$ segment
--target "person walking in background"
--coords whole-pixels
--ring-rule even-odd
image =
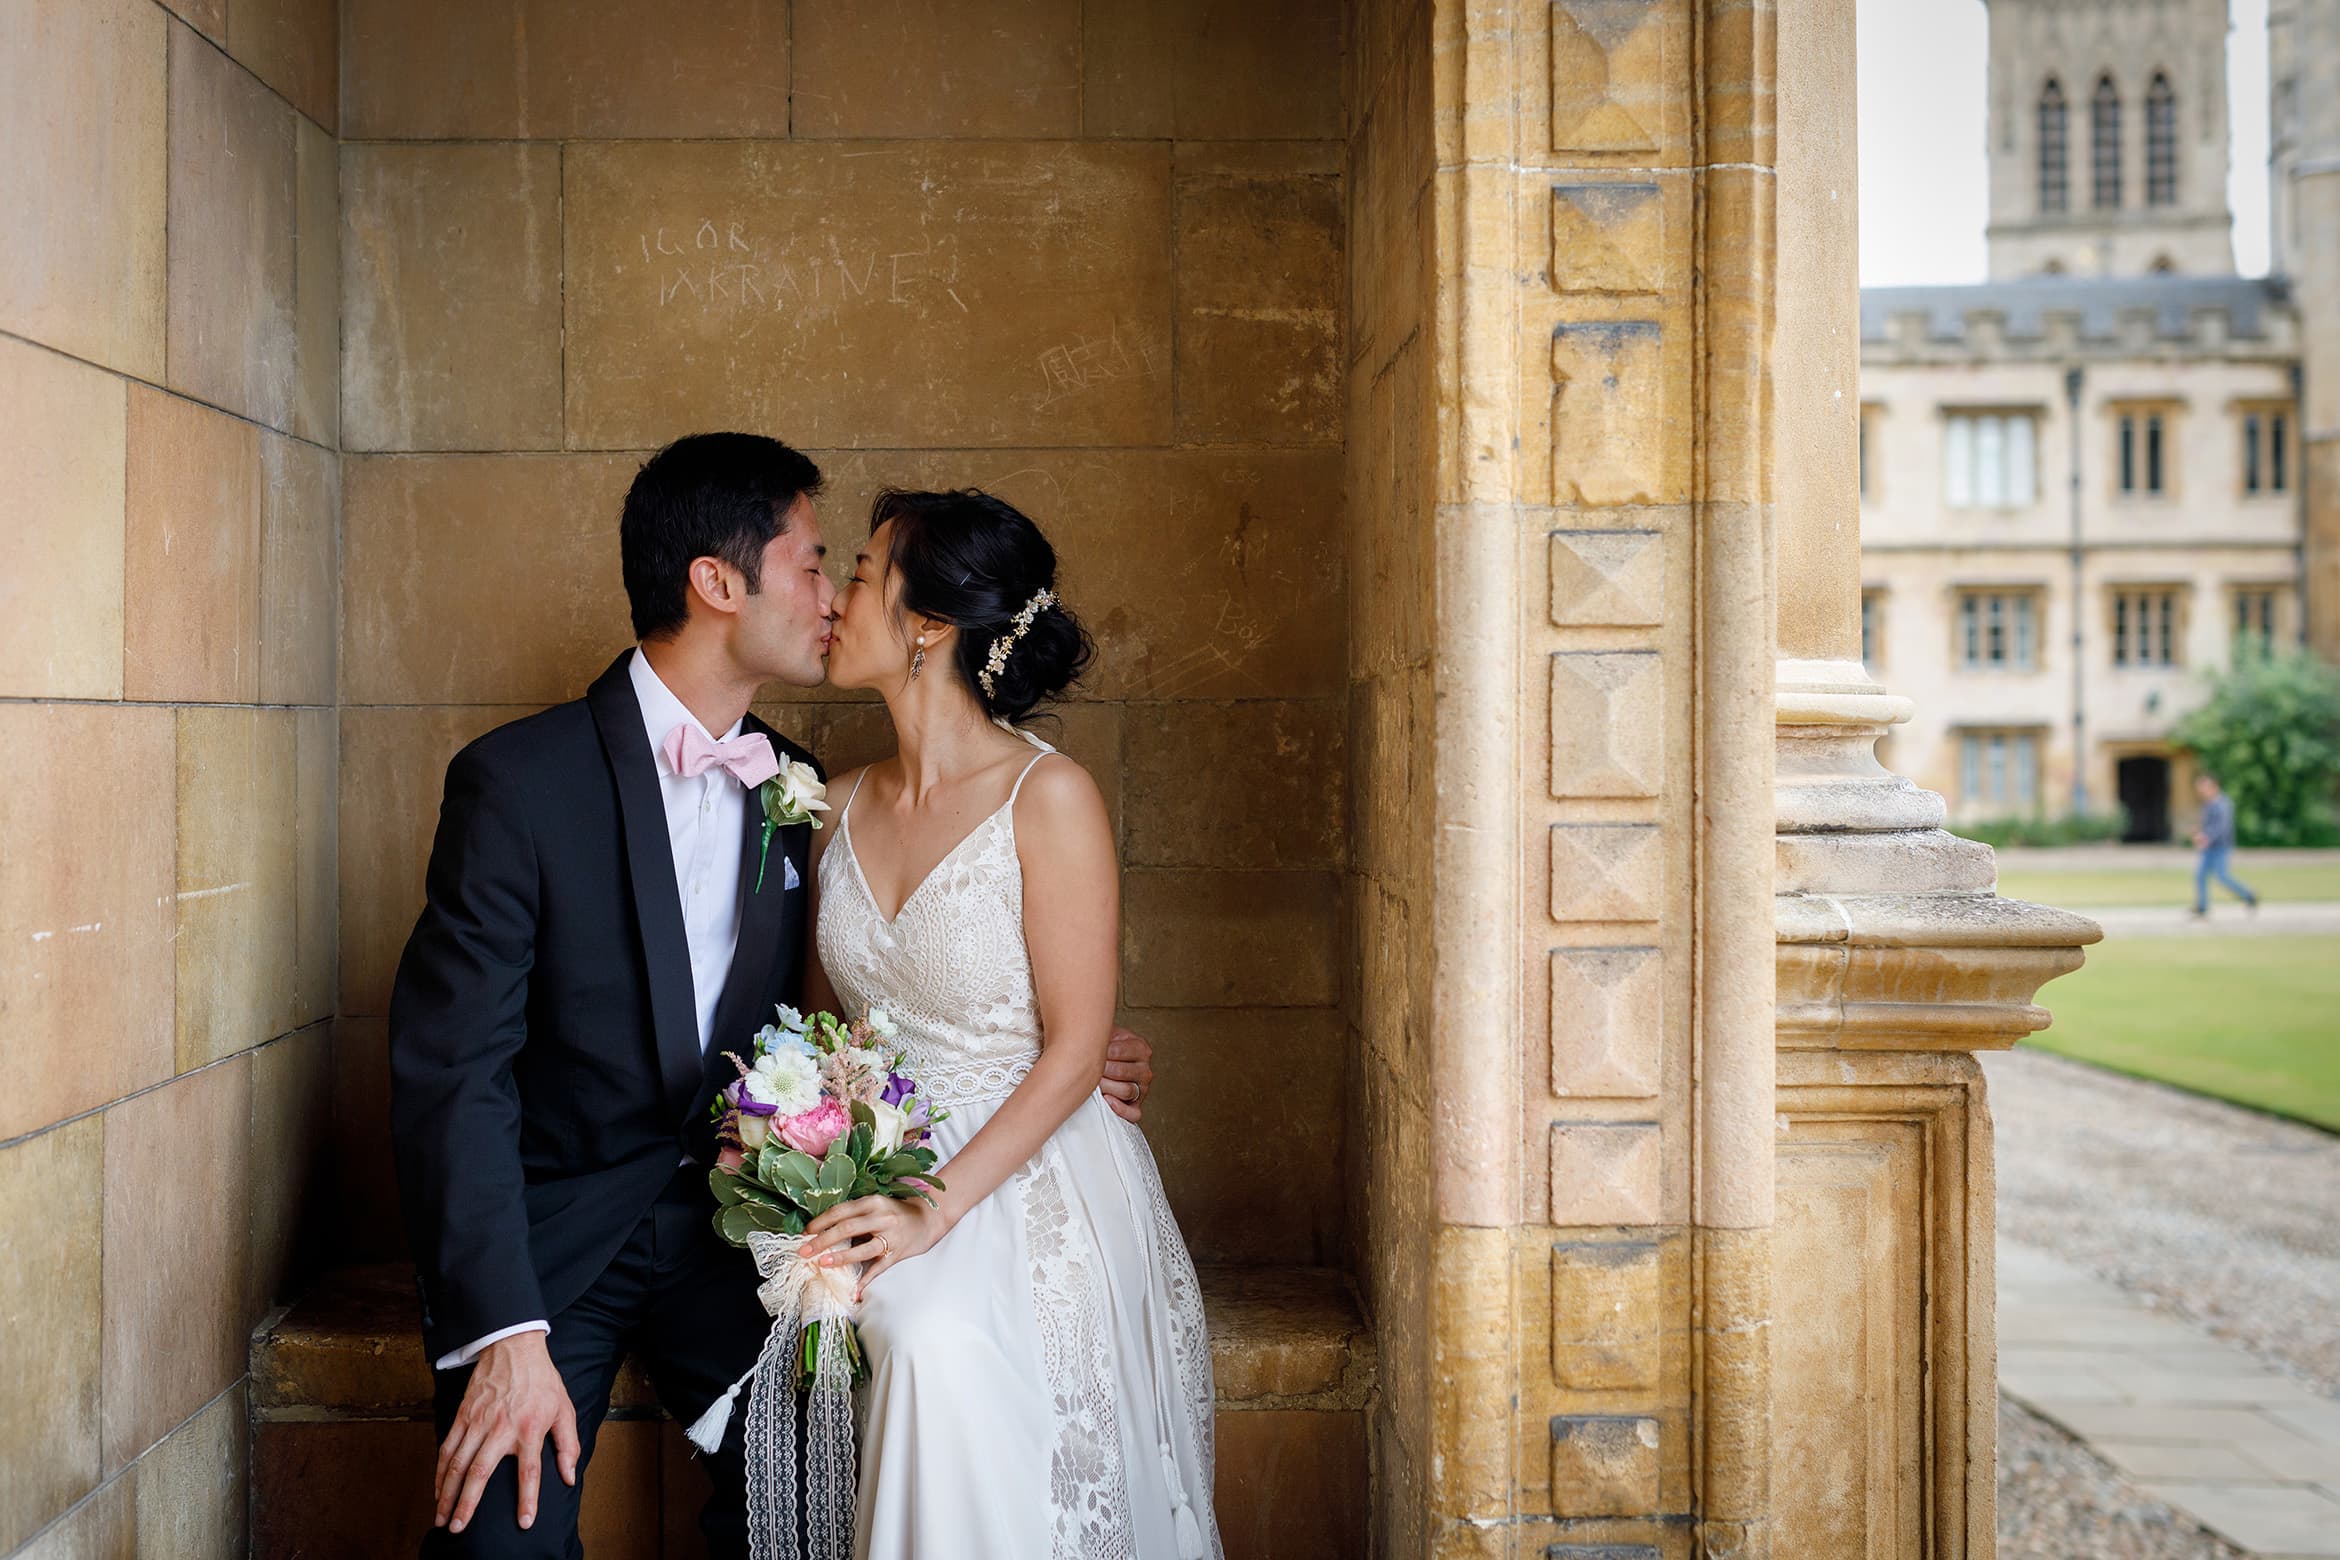
[[[2254,912],[2258,903],[2256,894],[2232,875],[2229,864],[2235,841],[2233,801],[2225,795],[2216,776],[2205,773],[2196,779],[2196,790],[2203,803],[2200,821],[2192,840],[2198,851],[2193,917],[2207,918],[2209,903],[2209,885],[2213,877]]]

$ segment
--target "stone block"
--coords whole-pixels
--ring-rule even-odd
[[[244,1374],[250,1319],[244,1313],[248,1270],[251,1066],[238,1057],[124,1101],[105,1113],[102,1272],[104,1451],[109,1472],[132,1461]]]
[[[341,346],[339,145],[329,133],[304,120],[296,126],[295,356],[296,378],[292,431],[300,437],[330,448],[339,448],[340,350]]]
[[[101,1221],[101,1135],[99,1119],[88,1117],[0,1149],[0,1290],[0,1316],[8,1319],[8,1347],[0,1353],[0,1386],[21,1409],[0,1420],[0,1545],[11,1550],[97,1485],[101,1471],[99,1438],[101,1274],[96,1233]]]
[[[306,117],[331,134],[338,124],[339,6],[336,0],[235,0],[227,18],[226,45],[229,53]]]
[[[1178,440],[1191,443],[1339,444],[1342,435],[1341,320],[1343,202],[1338,168],[1307,159],[1214,148],[1211,154],[1180,153],[1177,182],[1175,378]]]
[[[790,134],[797,137],[1078,138],[1081,132],[1081,0],[1008,0],[974,7],[947,0],[899,0],[879,6],[860,0],[797,0],[791,8]]]
[[[523,707],[469,706],[449,708],[345,708],[340,715],[338,870],[342,1015],[384,1015],[397,961],[423,903],[423,881],[449,760],[470,740],[528,711]]]
[[[344,145],[341,158],[343,335],[341,413],[344,450],[552,449],[561,445],[562,297],[561,150],[550,145],[503,144]],[[641,444],[662,442],[685,423],[676,422]],[[439,58],[446,40],[421,34]]]
[[[1550,830],[1550,911],[1555,921],[1650,921],[1658,918],[1663,892],[1664,843],[1655,824],[1556,824]]]
[[[14,1552],[18,1560],[136,1560],[137,1521],[134,1473],[122,1475],[100,1489],[42,1533],[26,1547]]]
[[[344,458],[343,691],[351,704],[550,703],[578,696],[632,638],[620,564],[618,530],[624,495],[640,463],[631,456],[437,455]]]
[[[0,1141],[32,1131],[168,1077],[172,1074],[175,811],[163,789],[175,771],[175,720],[171,710],[100,705],[0,703],[0,751],[61,759],[20,764],[0,799],[0,945],[11,952],[0,964],[0,1011],[8,1015],[5,1043],[0,1045]]]
[[[1646,797],[1658,795],[1664,776],[1666,717],[1661,656],[1655,652],[1564,652],[1550,656],[1551,794],[1556,797]]]
[[[869,496],[881,485],[981,486],[1025,510],[1059,551],[1061,594],[1095,635],[1099,653],[1081,692],[1085,697],[1140,700],[1329,698],[1344,694],[1345,552],[1342,531],[1342,464],[1337,450],[963,451],[943,452],[815,453],[830,484],[822,503],[825,532],[834,545],[865,535]]]
[[[222,43],[226,36],[228,0],[161,0],[168,10],[214,43]]]
[[[1316,872],[1136,871],[1123,877],[1123,976],[1125,1000],[1133,1007],[1330,1007],[1338,1000],[1338,982],[1334,959],[1339,911],[1339,882],[1333,874]]]
[[[1669,231],[1669,204],[1664,186],[1653,182],[1558,183],[1552,187],[1549,280],[1556,293],[1634,294],[1659,292],[1673,284],[1675,238]]]
[[[1345,1409],[1363,1406],[1373,1385],[1372,1338],[1346,1274],[1336,1268],[1205,1266],[1198,1271],[1212,1353],[1213,1388],[1220,1407]]]
[[[244,1389],[240,1386],[216,1398],[145,1455],[135,1470],[137,1547],[138,1560],[242,1560],[251,1553],[247,1533],[249,1436]]]
[[[1559,1226],[1649,1226],[1659,1221],[1662,1132],[1655,1123],[1609,1123],[1563,1122],[1553,1125],[1551,1140],[1550,1222]]]
[[[1124,1014],[1125,1021],[1157,1046],[1159,1075],[1146,1103],[1145,1125],[1171,1204],[1197,1261],[1210,1263],[1331,1265],[1339,1260],[1344,1218],[1340,1088],[1347,1036],[1338,1012],[1319,1008],[1243,1011],[1158,1008]]]
[[[1551,1072],[1553,1093],[1563,1097],[1644,1098],[1656,1096],[1661,1084],[1665,961],[1656,947],[1555,948],[1550,963]]]
[[[256,702],[259,692],[260,494],[259,430],[250,424],[179,397],[132,383],[127,392],[124,688],[127,698],[151,701]]]
[[[1662,1255],[1656,1243],[1605,1241],[1555,1244],[1551,1259],[1551,1367],[1556,1383],[1567,1390],[1653,1392],[1659,1384],[1662,1307]]]
[[[1344,710],[1329,702],[1183,703],[1128,705],[1124,719],[1129,807],[1123,862],[1130,867],[1332,868],[1342,863],[1345,829]]]
[[[1367,1455],[1364,1413],[1257,1410],[1218,1415],[1213,1501],[1226,1560],[1343,1560],[1367,1552]]]
[[[1344,7],[1331,0],[1300,0],[1273,6],[1245,5],[1234,0],[1090,0],[1084,16],[1085,124],[1090,136],[1173,137],[1183,140],[1331,140],[1343,134],[1340,61],[1344,42]]]
[[[1551,1422],[1552,1446],[1551,1490],[1555,1511],[1564,1517],[1657,1515],[1660,1495],[1659,1423],[1655,1418],[1615,1416],[1556,1416]]]
[[[417,1554],[431,1527],[431,1480],[435,1451],[433,1428],[428,1419],[366,1419],[314,1422],[263,1419],[254,1426],[253,1517],[254,1556],[331,1556],[339,1560],[399,1560]],[[586,1486],[589,1493],[599,1483],[589,1465]],[[321,1488],[334,1491],[333,1499],[318,1499]]]
[[[1160,444],[1168,439],[1171,318],[1169,159],[1166,147],[1099,143],[898,142],[857,150],[810,142],[576,145],[566,155],[567,437],[578,448],[646,448],[691,425],[768,428],[797,446],[1067,446]]]
[[[1663,325],[1654,319],[1565,322],[1553,328],[1551,432],[1552,502],[1561,505],[1608,506],[1682,501],[1683,462],[1677,448],[1684,440],[1671,411],[1676,400]]]
[[[1549,540],[1550,619],[1557,626],[1648,626],[1663,623],[1666,603],[1666,555],[1663,532],[1643,529],[1552,531]]]
[[[1680,162],[1686,156],[1691,74],[1688,7],[1675,0],[1558,0],[1551,6],[1551,149],[1557,152],[1600,155],[1631,154],[1639,163]]]
[[[338,821],[340,718],[336,709],[302,710],[295,715],[295,936],[293,1006],[287,1027],[306,1025],[332,1016],[335,1002],[339,944]]]
[[[688,6],[644,6],[637,0],[348,0],[343,16],[345,137],[355,140],[779,137],[789,134],[788,6],[781,0],[696,0]]]
[[[0,696],[115,699],[123,692],[125,390],[116,377],[22,342],[0,338],[0,468],[9,474],[4,508],[0,508]]]
[[[259,436],[258,698],[265,704],[331,705],[336,697],[336,620],[339,525],[339,459],[330,450],[264,430]]]
[[[288,1027],[293,1005],[296,950],[296,726],[292,713],[272,710],[187,708],[178,711],[177,814],[176,1050],[178,1070],[185,1072],[260,1044]]]
[[[180,29],[172,35],[170,52],[169,157],[168,384],[176,390],[278,429],[290,428],[294,380],[297,199],[295,116],[284,102],[213,46]]]
[[[321,1225],[329,1192],[325,1151],[332,1109],[330,1029],[322,1023],[284,1037],[254,1053],[251,1122],[251,1250],[244,1314],[259,1318],[273,1305],[292,1299],[295,1286],[317,1271],[326,1252]]]
[[[0,208],[0,329],[151,382],[161,380],[165,366],[168,52],[169,17],[146,0],[19,0],[0,15]]]

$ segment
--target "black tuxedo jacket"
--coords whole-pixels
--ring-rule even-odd
[[[736,952],[703,1057],[676,874],[654,757],[629,675],[627,651],[578,700],[496,729],[466,748],[450,763],[421,914],[397,970],[389,1021],[394,1151],[403,1206],[419,1271],[426,1345],[434,1359],[497,1329],[558,1314],[600,1275],[687,1154],[708,1163],[715,1152],[707,1116],[715,1091],[735,1074],[723,1051],[747,1053],[753,1032],[799,992],[809,880],[809,825],[777,830],[760,891],[755,887],[763,809],[750,797],[740,856],[741,922]],[[750,715],[783,758],[812,759]]]

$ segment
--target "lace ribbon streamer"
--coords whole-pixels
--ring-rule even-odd
[[[688,1429],[688,1439],[704,1453],[719,1449],[737,1396],[749,1390],[743,1445],[751,1560],[800,1560],[798,1513],[802,1510],[803,1560],[846,1560],[850,1550],[856,1481],[850,1369],[845,1332],[853,1323],[852,1293],[860,1267],[822,1268],[799,1255],[804,1236],[753,1232],[747,1246],[764,1281],[757,1296],[774,1321],[756,1363]],[[807,1397],[803,1478],[798,1477],[796,1362],[802,1330],[817,1325],[812,1383]]]

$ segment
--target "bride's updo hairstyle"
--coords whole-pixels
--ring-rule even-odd
[[[905,613],[947,622],[958,628],[957,669],[987,714],[1014,724],[1042,704],[1056,699],[1080,677],[1095,653],[1090,636],[1068,609],[1052,599],[1030,611],[1037,596],[1054,593],[1057,571],[1056,552],[1031,519],[1003,500],[975,489],[934,492],[886,489],[873,502],[871,532],[892,523],[888,562],[902,583],[900,606]]]

